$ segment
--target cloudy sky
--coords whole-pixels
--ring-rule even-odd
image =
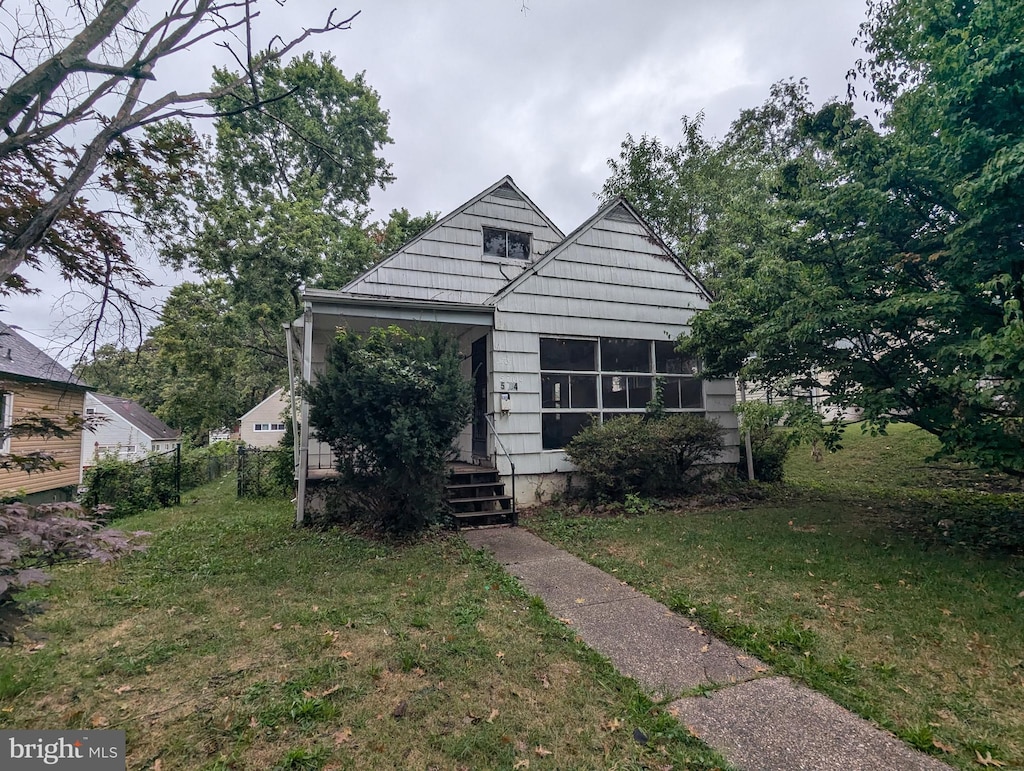
[[[864,15],[864,0],[639,0],[631,3],[602,0],[374,0],[346,5],[346,0],[292,0],[281,10],[269,2],[259,30],[266,38],[318,25],[335,4],[342,15],[362,9],[351,28],[313,39],[310,49],[331,51],[347,75],[362,71],[390,114],[392,144],[385,151],[397,180],[372,198],[377,218],[395,208],[446,213],[507,174],[567,233],[596,209],[595,196],[607,175],[607,158],[616,156],[625,134],[649,134],[677,142],[680,116],[705,112],[705,134],[722,137],[741,108],[762,104],[772,83],[785,78],[807,78],[814,102],[845,94],[845,75],[859,54],[851,42]],[[19,326],[36,343],[56,353],[81,324],[81,300],[64,296],[67,289],[46,275],[32,274],[29,279],[46,290],[42,297],[9,301],[0,319]],[[221,51],[212,45],[165,63],[153,88],[191,91],[206,86],[213,64],[222,63]],[[152,276],[162,286],[149,300],[156,306],[168,287],[187,278],[153,265]]]

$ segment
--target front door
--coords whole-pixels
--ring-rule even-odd
[[[487,356],[487,337],[484,336],[473,342],[471,358],[473,377],[474,398],[473,405],[472,438],[472,453],[475,458],[484,458],[488,457],[487,446],[487,403],[488,379]]]

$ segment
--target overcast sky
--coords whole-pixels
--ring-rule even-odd
[[[385,218],[393,208],[447,213],[508,173],[564,232],[570,232],[596,209],[596,194],[607,175],[607,158],[616,156],[625,134],[651,134],[671,142],[678,141],[680,116],[705,112],[705,135],[721,137],[741,109],[762,104],[772,83],[785,78],[807,78],[815,103],[845,94],[845,76],[859,54],[851,42],[864,15],[865,0],[638,0],[632,3],[593,0],[519,0],[377,0],[364,3],[350,30],[314,38],[310,49],[331,51],[346,75],[362,71],[389,113],[393,144],[384,149],[397,180],[385,190],[373,193],[374,218]],[[46,290],[42,297],[9,299],[0,319],[23,328],[28,339],[56,354],[80,323],[74,299],[62,298],[66,288],[47,276],[30,272],[30,281]],[[361,7],[344,1],[292,0],[281,11],[271,2],[261,23],[264,36],[318,25],[334,5],[344,15]],[[211,45],[156,69],[158,89],[200,90],[222,52]],[[152,276],[162,287],[149,299],[157,305],[169,287],[186,278],[153,265]]]

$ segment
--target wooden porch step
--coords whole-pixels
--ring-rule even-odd
[[[474,512],[454,513],[451,515],[458,528],[465,527],[481,527],[499,525],[510,526],[512,522],[513,513],[510,508],[506,510],[483,512]]]
[[[446,485],[446,496],[451,512],[452,519],[456,527],[476,527],[514,524],[515,514],[511,496],[505,495],[505,485],[500,479],[497,469],[489,466],[480,466],[460,463],[449,466],[449,479]]]

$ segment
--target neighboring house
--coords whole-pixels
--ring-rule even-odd
[[[822,416],[823,420],[829,422],[837,418],[843,423],[858,422],[862,416],[861,408],[853,406],[842,409],[826,402],[829,396],[827,388],[832,378],[831,373],[817,373],[817,379],[824,387],[817,385],[811,387],[799,386],[784,382],[777,382],[773,384],[757,384],[747,383],[745,397],[748,401],[760,401],[769,404],[792,400],[800,401],[806,403]],[[737,399],[742,401],[741,387],[737,381]]]
[[[241,417],[238,426],[238,438],[248,446],[262,448],[277,446],[284,437],[286,414],[290,414],[291,406],[283,388],[279,388]]]
[[[209,431],[208,440],[209,445],[224,441],[230,441],[232,438],[232,432],[230,428],[226,426],[221,427]]]
[[[440,324],[457,339],[464,355],[464,374],[474,382],[474,416],[456,442],[461,461],[494,465],[507,482],[514,461],[518,480],[515,497],[524,504],[556,489],[574,469],[561,448],[587,423],[625,413],[642,413],[652,396],[655,377],[663,378],[666,409],[701,414],[717,420],[726,431],[722,463],[738,462],[734,380],[699,380],[695,363],[674,351],[676,338],[688,328],[693,314],[709,305],[710,295],[629,204],[620,199],[608,204],[567,237],[507,176],[411,240],[397,252],[337,291],[308,290],[303,294],[305,313],[290,327],[289,348],[301,364],[301,379],[312,383],[323,368],[327,348],[339,325],[360,332],[374,326]],[[333,464],[329,448],[312,440],[307,407],[303,405],[299,436],[297,520],[304,519],[307,481],[326,475]]]
[[[33,414],[61,422],[68,415],[84,415],[84,398],[87,386],[59,363],[19,335],[6,324],[0,323],[0,413],[5,429]],[[29,436],[0,438],[0,454],[25,454],[44,451],[61,464],[59,469],[28,473],[18,470],[0,470],[0,496],[23,494],[31,503],[72,500],[79,482],[81,459],[81,432],[75,432],[72,436],[64,438]]]
[[[96,419],[94,431],[84,433],[82,437],[82,468],[88,468],[104,458],[132,461],[142,459],[153,453],[160,453],[172,451],[181,444],[181,432],[170,428],[162,421],[137,403],[129,399],[91,392],[85,396],[85,415]]]

